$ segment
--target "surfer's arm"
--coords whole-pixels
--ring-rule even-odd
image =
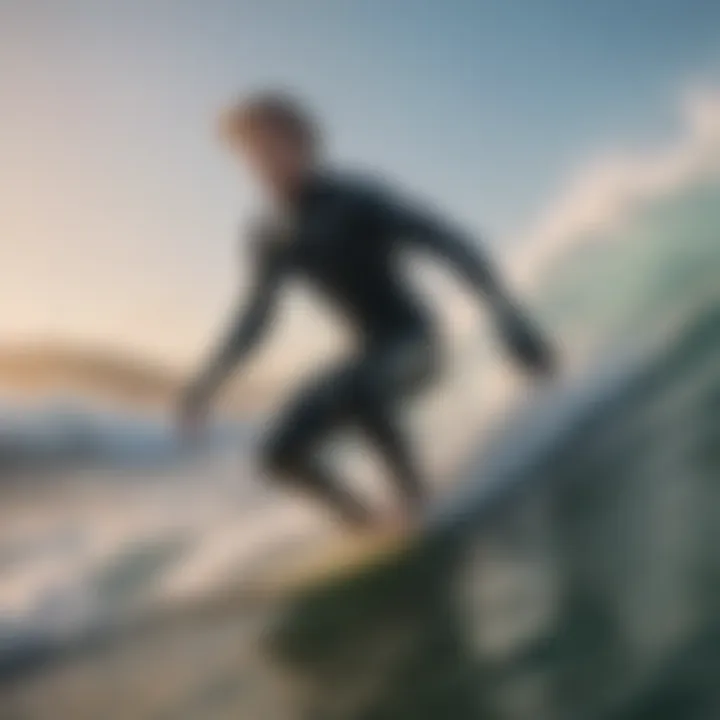
[[[450,266],[452,270],[480,296],[492,306],[504,309],[511,305],[510,296],[501,282],[492,261],[488,255],[473,238],[438,214],[407,202],[392,198],[381,201],[380,210],[382,220],[392,235],[409,244],[440,259]]]
[[[263,256],[257,264],[254,281],[249,299],[236,312],[227,331],[201,372],[188,388],[184,397],[184,406],[195,407],[208,403],[230,374],[250,353],[262,340],[271,323],[281,278],[280,264],[276,258]]]
[[[467,283],[489,307],[504,340],[514,357],[525,366],[536,371],[549,372],[553,364],[549,347],[524,310],[502,280],[491,259],[478,242],[438,214],[402,201],[386,200],[380,203],[380,215],[393,235],[439,258],[449,265],[458,276]]]

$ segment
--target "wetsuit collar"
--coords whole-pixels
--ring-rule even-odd
[[[324,195],[329,183],[328,173],[323,169],[318,169],[311,172],[304,180],[300,186],[294,200],[293,205],[299,208],[303,208],[311,204]]]

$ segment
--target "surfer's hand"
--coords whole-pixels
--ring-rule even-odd
[[[556,363],[551,346],[535,327],[521,314],[517,312],[511,312],[501,317],[501,332],[510,351],[516,360],[528,371],[538,376],[549,377],[555,375]]]

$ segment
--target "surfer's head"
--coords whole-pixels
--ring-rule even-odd
[[[229,142],[232,149],[240,154],[258,180],[273,194],[285,195],[293,192],[313,169],[318,161],[320,150],[320,131],[315,121],[299,101],[282,93],[267,92],[250,96],[241,100],[224,113],[221,123],[222,136]]]

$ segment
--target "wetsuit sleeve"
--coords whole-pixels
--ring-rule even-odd
[[[394,241],[404,242],[431,253],[450,265],[455,272],[488,300],[492,302],[499,301],[505,298],[505,294],[491,260],[475,241],[440,215],[410,202],[392,196],[388,193],[376,191],[372,199],[373,211],[376,219],[381,225],[384,235]]]
[[[270,242],[256,241],[251,244],[251,262],[253,269],[252,285],[249,298],[237,311],[224,337],[204,369],[188,389],[184,398],[187,405],[201,404],[209,400],[230,373],[260,341],[270,324],[285,264],[282,251]]]
[[[502,282],[491,261],[475,242],[463,232],[441,217],[425,209],[394,198],[386,194],[376,194],[373,203],[375,220],[380,223],[384,235],[392,241],[407,242],[431,253],[448,263],[459,276],[469,283],[472,288],[488,302],[505,343],[518,361],[531,370],[546,373],[551,372],[554,362],[550,346]]]

